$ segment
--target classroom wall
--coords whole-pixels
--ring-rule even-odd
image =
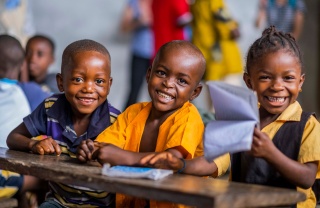
[[[299,41],[303,55],[304,65],[306,73],[306,80],[303,86],[303,91],[300,96],[302,106],[305,111],[310,111],[315,112],[319,117],[320,113],[320,100],[319,89],[320,85],[319,60],[320,56],[319,51],[320,47],[319,36],[320,38],[319,29],[320,14],[319,11],[320,5],[320,1],[316,0],[305,0],[307,10],[305,18],[305,22],[301,38]]]

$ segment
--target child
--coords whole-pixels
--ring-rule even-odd
[[[10,149],[25,151],[31,151],[38,154],[54,154],[59,155],[63,153],[69,154],[72,158],[75,155],[77,147],[82,140],[89,139],[94,140],[98,134],[112,123],[120,112],[108,103],[107,98],[112,83],[111,72],[110,54],[106,48],[99,43],[91,40],[80,40],[74,42],[67,46],[63,53],[62,59],[61,72],[57,76],[57,81],[59,90],[64,93],[54,95],[47,99],[34,111],[28,116],[24,118],[24,122],[11,132],[7,140],[7,143]],[[46,201],[40,207],[45,207],[50,205],[58,207],[71,206],[91,206],[112,207],[114,203],[114,195],[104,192],[91,190],[87,188],[77,187],[49,182],[50,189]]]
[[[138,103],[129,107],[120,115],[115,123],[100,134],[96,140],[101,143],[95,146],[91,140],[83,141],[78,150],[78,159],[84,161],[91,159],[97,159],[101,164],[106,163],[113,165],[138,165],[140,159],[151,152],[159,152],[166,151],[171,152],[179,158],[186,158],[190,159],[203,154],[202,143],[202,137],[204,126],[200,116],[194,105],[189,102],[196,98],[200,94],[202,87],[200,82],[205,70],[205,60],[199,49],[192,44],[186,41],[173,41],[163,45],[159,50],[154,60],[152,67],[148,69],[147,74],[148,91],[152,101],[147,103]],[[132,201],[129,196],[117,195],[117,207],[128,207],[134,204],[138,207],[143,207],[149,205],[143,200]],[[165,205],[158,202],[150,201],[150,207]]]
[[[29,81],[34,81],[41,85],[43,89],[49,92],[58,93],[59,91],[56,80],[56,74],[48,74],[48,69],[50,65],[54,62],[54,52],[55,46],[53,41],[49,37],[42,35],[35,35],[28,40],[26,47],[26,53],[27,69],[29,76]]]
[[[7,148],[6,139],[11,130],[21,123],[22,119],[30,113],[33,108],[41,103],[49,95],[41,90],[40,86],[35,83],[19,83],[18,79],[21,68],[24,62],[24,52],[23,48],[18,40],[11,36],[3,34],[4,35],[0,35],[0,108],[1,115],[0,120],[0,147]],[[0,195],[4,197],[17,197],[19,202],[20,207],[26,206],[27,203],[32,202],[27,200],[26,191],[34,191],[40,188],[40,181],[32,176],[22,175],[8,171],[0,170]],[[36,92],[37,96],[31,95]]]
[[[276,30],[274,26],[272,26],[263,32],[262,37],[255,41],[249,50],[247,58],[246,71],[244,75],[244,80],[249,88],[256,91],[260,105],[259,109],[261,130],[257,128],[254,131],[252,147],[250,154],[243,152],[232,155],[231,174],[232,181],[259,184],[296,189],[305,193],[307,198],[304,202],[298,203],[298,207],[315,207],[316,203],[315,195],[311,188],[315,181],[315,178],[320,178],[319,164],[320,156],[320,126],[316,118],[309,113],[303,112],[301,107],[296,100],[305,79],[305,75],[303,70],[301,56],[298,46],[294,38],[289,34],[284,34]],[[153,165],[162,163],[161,167],[177,169],[183,166],[183,163],[173,156],[168,153],[153,157],[152,155],[142,159],[141,164],[148,164]],[[197,160],[186,161],[186,167],[184,172],[190,174],[207,174],[214,170],[214,167],[206,162],[203,158],[197,158]],[[198,173],[195,171],[206,169]]]

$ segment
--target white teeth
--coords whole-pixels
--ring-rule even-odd
[[[283,103],[285,100],[285,98],[269,97],[268,96],[268,100],[272,102],[274,102]]]
[[[158,91],[158,95],[161,97],[165,98],[167,100],[171,100],[174,98],[171,96]]]
[[[79,98],[79,100],[84,101],[93,101],[95,99],[89,99],[83,98]]]

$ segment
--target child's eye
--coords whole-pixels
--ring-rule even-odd
[[[162,77],[165,76],[166,73],[163,71],[159,70],[155,72],[157,73],[156,74]]]
[[[187,84],[187,81],[184,79],[180,78],[179,77],[178,82],[183,85]]]
[[[79,77],[75,77],[77,78],[73,78],[72,80],[77,83],[83,82],[83,79]]]
[[[259,79],[262,80],[266,80],[270,79],[270,77],[265,75],[264,76],[260,76]]]
[[[103,84],[105,81],[102,79],[97,79],[96,82],[98,84]]]
[[[283,78],[285,79],[284,80],[288,81],[293,80],[296,78],[293,76],[287,76]]]
[[[43,56],[43,52],[42,51],[38,51],[37,53],[38,57],[42,57]]]

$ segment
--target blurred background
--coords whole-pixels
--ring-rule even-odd
[[[91,39],[101,43],[106,46],[110,53],[112,58],[111,64],[112,68],[113,84],[108,100],[116,107],[123,110],[129,92],[130,66],[130,42],[132,37],[130,33],[124,33],[120,31],[120,22],[122,14],[127,3],[127,0],[110,1],[112,0],[92,0],[88,1],[84,0],[57,0],[53,1],[45,0],[16,0],[24,5],[23,10],[11,15],[7,18],[7,22],[12,23],[16,23],[19,19],[23,20],[25,36],[30,36],[37,33],[47,35],[52,38],[56,46],[55,54],[55,62],[51,66],[49,70],[53,73],[59,72],[60,68],[62,52],[67,45],[74,41],[81,39]],[[305,0],[306,9],[303,28],[299,43],[303,53],[304,63],[306,70],[306,81],[303,87],[303,91],[300,95],[300,101],[305,111],[313,111],[320,115],[319,94],[320,81],[319,68],[319,39],[320,1],[316,0]],[[258,11],[258,0],[226,0],[225,3],[233,17],[238,23],[241,36],[237,41],[240,49],[243,62],[249,46],[256,38],[260,36],[264,27],[256,28],[254,24]],[[146,88],[145,81],[139,94],[138,101],[145,101],[149,100]],[[11,29],[6,28],[7,32],[21,38],[21,43],[26,44],[26,38]],[[6,8],[2,7],[5,1],[1,0],[2,4],[0,11],[2,16]],[[204,94],[197,99],[200,106],[201,105]],[[6,27],[6,25],[0,25],[0,27]]]

